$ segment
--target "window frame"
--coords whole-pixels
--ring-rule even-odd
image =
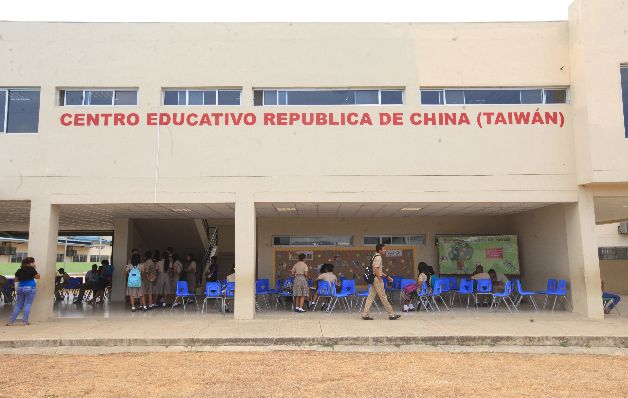
[[[623,93],[622,82],[622,70],[626,70],[627,80],[628,78],[628,64],[621,63],[619,70],[619,89],[622,111],[622,123],[624,127],[624,138],[628,140],[628,115],[623,109],[628,108],[628,104],[624,103],[624,95],[628,102],[628,93]]]
[[[352,88],[340,87],[336,88],[253,88],[253,101],[255,101],[255,91],[262,91],[262,105],[257,105],[253,102],[253,107],[279,106],[283,107],[288,106],[312,106],[316,107],[345,106],[360,106],[364,107],[373,106],[404,106],[406,103],[405,87],[393,88]],[[378,104],[336,104],[332,105],[322,104],[314,104],[294,105],[286,103],[286,104],[279,104],[280,92],[288,92],[292,91],[310,92],[331,91],[378,91]],[[401,91],[402,100],[402,104],[381,104],[382,95],[382,91]],[[265,104],[265,98],[264,91],[276,91],[276,104]],[[286,101],[287,103],[287,94],[286,96]]]
[[[406,233],[402,234],[373,234],[363,235],[362,242],[364,246],[369,246],[374,244],[365,242],[367,238],[378,238],[378,243],[382,243],[385,238],[389,239],[391,243],[384,243],[385,245],[396,246],[413,246],[426,245],[427,237],[426,233]],[[410,242],[410,237],[414,237],[417,236],[423,236],[423,242],[415,244]],[[392,243],[393,238],[403,237],[406,243]]]
[[[39,134],[39,114],[41,111],[41,87],[0,87],[0,92],[5,92],[5,105],[3,110],[4,114],[4,123],[2,131],[0,131],[0,135],[5,134]],[[37,131],[31,132],[7,132],[9,116],[8,114],[9,106],[9,93],[13,91],[38,91],[40,95],[40,99],[39,100],[40,106],[38,110],[38,116]]]
[[[58,106],[63,107],[88,107],[92,106],[97,107],[135,107],[139,106],[140,98],[139,88],[124,88],[120,87],[116,88],[109,88],[57,88],[58,97],[63,91],[63,104],[61,104],[59,100]],[[112,91],[112,97],[111,104],[102,105],[86,104],[84,103],[87,98],[86,92],[91,92],[94,91]],[[136,91],[136,104],[132,105],[127,105],[123,104],[115,105],[116,91]],[[82,91],[83,94],[82,99],[83,104],[67,104],[67,99],[66,92],[68,91]]]
[[[489,106],[493,105],[498,106],[542,105],[566,105],[570,104],[570,91],[568,86],[544,86],[542,87],[459,87],[437,88],[428,87],[419,89],[419,101],[421,106]],[[467,103],[465,92],[468,91],[487,91],[485,90],[498,91],[519,91],[519,103],[514,104],[492,103],[479,104],[477,103]],[[522,103],[522,92],[529,90],[542,90],[542,103]],[[546,103],[546,90],[565,90],[565,103]],[[422,91],[439,92],[439,100],[442,100],[442,103],[436,104],[426,104],[422,102]],[[446,97],[446,91],[463,91],[463,103],[448,103]]]
[[[352,247],[355,245],[353,243],[354,235],[330,235],[320,234],[318,235],[273,235],[271,238],[271,243],[272,247],[279,247],[277,248],[286,247]],[[322,237],[339,238],[349,238],[349,244],[330,244],[326,245],[304,244],[293,244],[293,239],[318,238]],[[288,244],[275,244],[275,238],[288,238],[289,242]],[[338,239],[335,240],[338,242]]]
[[[204,87],[189,87],[183,88],[167,87],[162,88],[161,102],[161,106],[198,106],[202,107],[209,106],[242,106],[242,96],[243,88],[226,88]],[[213,91],[215,99],[215,104],[189,104],[189,97],[190,91],[200,91],[202,92]],[[240,96],[239,100],[239,104],[219,104],[219,91],[235,91],[239,92]],[[185,104],[165,104],[165,96],[167,91],[185,92]],[[203,101],[205,98],[203,93]]]

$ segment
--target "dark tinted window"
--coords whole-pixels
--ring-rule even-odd
[[[89,101],[89,105],[113,105],[113,91],[89,91],[88,94]]]
[[[164,105],[177,105],[179,104],[178,99],[178,91],[169,90],[164,92]]]
[[[277,105],[277,91],[275,90],[267,90],[263,92],[264,101],[263,102],[264,105]]]
[[[0,91],[0,132],[4,132],[5,118],[6,100],[6,91]]]
[[[447,104],[464,104],[464,91],[462,90],[446,90],[445,93],[445,100]]]
[[[375,236],[377,237],[364,237],[364,239],[363,241],[365,245],[374,245],[379,243],[379,237]]]
[[[521,103],[524,104],[539,104],[543,103],[543,93],[541,89],[535,89],[531,90],[521,90]]]
[[[72,90],[66,90],[65,93],[65,105],[83,105],[83,101],[84,93],[82,90],[78,91]]]
[[[254,106],[261,106],[263,103],[263,95],[264,97],[263,91],[259,90],[255,90],[253,94],[254,94]]]
[[[188,105],[203,105],[204,101],[204,92],[202,91],[189,91],[188,94]]]
[[[240,90],[218,90],[218,105],[240,105]]]
[[[137,91],[133,90],[116,90],[115,93],[114,105],[137,105]]]
[[[625,132],[625,137],[628,138],[628,67],[623,67],[620,69],[621,75],[621,87],[623,106],[623,112]]]
[[[546,89],[545,92],[545,103],[548,104],[553,104],[566,103],[566,90],[562,89]]]
[[[464,90],[465,104],[520,104],[520,90]]]
[[[421,90],[421,104],[438,105],[440,104],[443,105],[442,90]]]
[[[292,105],[338,105],[355,104],[355,96],[352,90],[332,90],[328,91],[287,91],[287,104]]]
[[[379,92],[376,90],[361,90],[359,91],[355,91],[355,104],[379,104]]]
[[[26,133],[37,132],[38,128],[40,101],[40,91],[16,91],[9,91],[7,133]]]
[[[381,104],[403,104],[403,91],[401,90],[382,90],[381,93]]]
[[[204,91],[204,95],[203,104],[206,105],[216,105],[217,95],[215,90],[210,90],[212,91]]]

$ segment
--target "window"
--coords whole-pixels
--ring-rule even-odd
[[[351,236],[336,236],[319,235],[315,236],[273,236],[273,246],[351,246],[353,237]]]
[[[169,89],[164,90],[163,101],[163,105],[201,105],[240,105],[241,90],[224,90],[186,89],[174,90]]]
[[[133,106],[137,105],[138,94],[138,90],[134,89],[74,89],[70,90],[59,90],[59,106],[123,106],[128,105]]]
[[[623,104],[623,114],[624,122],[625,138],[628,138],[628,65],[625,65],[620,68],[621,80],[621,92]]]
[[[10,263],[21,263],[23,259],[27,257],[27,253],[23,253],[23,252],[21,253],[16,253],[16,254],[11,256],[10,259]]]
[[[77,254],[73,256],[73,262],[87,262],[87,255],[85,254]]]
[[[525,89],[513,88],[503,89],[479,88],[469,89],[471,88],[457,89],[421,89],[421,105],[461,105],[506,104],[562,104],[567,103],[567,89],[563,88],[543,88]]]
[[[598,256],[600,260],[628,260],[628,247],[598,247]]]
[[[378,244],[395,245],[425,245],[425,234],[413,234],[411,235],[370,235],[364,236],[363,241],[363,245],[374,245]]]
[[[40,91],[37,89],[0,89],[0,132],[7,133],[36,133],[38,129],[40,101]]]
[[[105,260],[109,260],[109,256],[107,255],[90,255],[89,263],[90,262],[94,263],[99,262]]]
[[[386,105],[396,105],[403,104],[403,90],[397,89],[288,89],[280,90],[254,90],[254,106],[281,105]]]
[[[64,262],[64,253],[57,253],[56,256],[56,262]]]

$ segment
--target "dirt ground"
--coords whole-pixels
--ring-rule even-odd
[[[98,355],[16,356],[8,355],[0,356],[4,371],[0,375],[0,397],[222,397],[424,397],[537,397],[541,396],[564,397],[628,397],[628,357],[580,355],[549,355],[474,353],[346,353],[289,351],[257,353],[155,353]]]

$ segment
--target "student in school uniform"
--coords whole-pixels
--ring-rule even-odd
[[[141,259],[138,253],[131,256],[130,263],[125,268],[127,275],[127,294],[130,298],[131,307],[131,311],[134,312],[136,311],[135,303],[137,298],[139,299],[141,307],[144,311],[148,310],[145,301],[143,290],[141,284],[142,280],[142,276],[144,265],[143,263],[140,263]],[[135,280],[136,273],[139,273],[140,286],[131,286]]]
[[[292,276],[294,277],[293,286],[293,295],[295,302],[295,312],[302,313],[306,311],[303,308],[304,302],[306,297],[309,297],[308,272],[308,265],[304,262],[305,258],[305,254],[301,253],[298,257],[299,261],[295,264],[291,270]]]
[[[149,250],[145,255],[143,266],[142,282],[143,292],[145,296],[145,301],[149,309],[155,308],[154,300],[157,294],[157,281],[158,275],[156,263],[161,260],[160,253],[156,251],[154,255]]]
[[[156,286],[157,302],[157,306],[166,307],[166,303],[171,290],[170,283],[170,279],[169,270],[172,264],[172,254],[167,251],[163,251],[163,258],[159,261],[156,264],[158,275]]]

